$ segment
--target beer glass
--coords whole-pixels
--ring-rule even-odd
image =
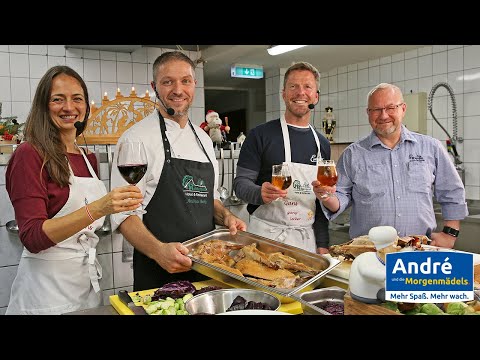
[[[288,165],[288,164],[285,163],[281,164],[272,165],[272,184],[279,189],[284,190],[288,189],[292,183],[292,179]],[[281,200],[278,198],[273,201]]]
[[[334,160],[322,160],[317,161],[317,179],[322,186],[332,186],[336,184],[338,179],[335,162]],[[324,199],[328,197],[334,196],[334,193],[329,193],[321,196]]]

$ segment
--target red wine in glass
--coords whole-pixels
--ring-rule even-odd
[[[124,165],[118,165],[118,167],[119,171],[122,176],[129,184],[136,185],[143,177],[146,172],[147,168],[147,164],[126,164]]]
[[[124,179],[131,185],[135,185],[142,179],[146,172],[148,166],[145,148],[142,142],[125,142],[118,145],[117,168]],[[137,210],[125,212],[125,214],[133,215],[136,214],[143,214],[147,212],[139,207]]]

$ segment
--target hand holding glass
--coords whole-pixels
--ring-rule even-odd
[[[147,168],[147,158],[144,146],[142,142],[127,142],[119,144],[118,151],[117,166],[120,173],[125,180],[131,185],[135,185],[142,179],[146,172]],[[131,215],[140,214],[144,214],[147,212],[142,209],[135,209],[137,210],[124,212],[124,214]]]
[[[292,178],[289,169],[288,164],[283,163],[285,164],[272,165],[272,184],[279,189],[284,190],[288,189],[292,183]],[[280,198],[279,198],[278,198],[273,201],[280,200]]]
[[[317,164],[317,179],[322,186],[328,186],[330,187],[336,185],[338,176],[337,175],[336,166],[334,160],[319,160]],[[334,193],[328,193],[321,196],[322,200],[323,199],[334,196]]]

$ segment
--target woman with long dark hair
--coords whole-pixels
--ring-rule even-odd
[[[77,72],[67,66],[54,66],[40,79],[25,126],[25,141],[13,153],[6,171],[6,187],[14,208],[19,230],[19,236],[24,248],[15,279],[12,286],[10,299],[6,314],[59,314],[101,305],[102,297],[98,281],[102,275],[101,267],[96,258],[96,246],[100,240],[94,231],[102,226],[106,215],[122,211],[133,210],[140,206],[143,198],[137,186],[126,186],[117,188],[108,193],[103,183],[98,177],[98,166],[95,154],[77,145],[76,138],[84,130],[89,114],[89,99],[86,84]]]

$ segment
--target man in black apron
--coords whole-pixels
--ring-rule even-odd
[[[198,126],[192,124],[188,117],[188,110],[193,101],[196,81],[194,77],[194,63],[180,51],[165,53],[158,57],[153,65],[154,80],[151,84],[161,104],[160,109],[133,126],[123,134],[118,143],[143,137],[143,141],[147,148],[148,168],[144,177],[146,184],[138,184],[147,197],[146,214],[143,215],[143,223],[138,216],[120,217],[112,217],[112,226],[119,224],[119,229],[128,241],[135,247],[133,259],[134,281],[134,291],[156,288],[172,281],[183,280],[196,281],[205,280],[204,276],[190,269],[192,264],[191,259],[187,257],[188,249],[180,243],[215,229],[215,224],[226,226],[233,235],[239,230],[246,230],[246,224],[234,215],[218,200],[214,199],[216,161],[211,140]],[[151,185],[155,180],[155,171],[162,166],[161,174],[154,190]],[[119,177],[118,170],[112,167],[112,180]],[[189,154],[193,160],[174,153],[175,149],[183,154]],[[148,202],[149,189],[153,194]]]

